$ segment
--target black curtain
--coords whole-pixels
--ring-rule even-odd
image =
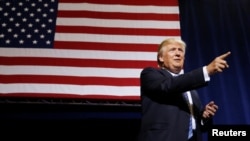
[[[223,73],[217,74],[211,77],[211,81],[207,87],[199,89],[200,97],[205,104],[213,99],[218,104],[219,108],[214,118],[214,123],[217,124],[236,125],[241,124],[250,124],[250,48],[250,0],[179,0],[180,10],[181,35],[183,40],[187,43],[186,62],[185,67],[186,71],[208,64],[215,57],[228,51],[231,51],[231,56],[229,56],[227,60],[230,66],[229,69],[225,70]]]

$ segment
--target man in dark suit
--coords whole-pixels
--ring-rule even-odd
[[[195,89],[207,86],[210,80],[210,76],[216,73],[223,72],[223,70],[229,67],[225,59],[230,55],[230,51],[224,54],[215,58],[212,62],[205,66],[186,73],[185,74],[183,69],[185,56],[185,50],[186,46],[185,42],[180,39],[169,38],[163,41],[159,46],[157,57],[158,65],[160,67],[148,67],[142,70],[140,78],[141,82],[141,99],[142,109],[141,130],[139,136],[139,141],[201,141],[202,139],[201,133],[207,130],[212,123],[212,118],[219,107],[212,101],[207,104],[208,105],[203,106]]]

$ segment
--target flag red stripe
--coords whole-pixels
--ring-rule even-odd
[[[69,0],[59,0],[60,3],[83,3],[81,2],[88,3],[94,3],[111,4],[116,4],[133,5],[151,5],[168,6],[177,6],[178,4],[178,0],[165,0],[167,1],[159,0],[147,0],[149,1],[142,0],[144,1],[135,0],[131,1],[133,0],[73,0],[75,1]]]
[[[41,93],[12,93],[8,94],[0,94],[0,99],[1,97],[4,98],[36,98],[37,100],[37,98],[59,99],[57,98],[64,99],[73,99],[78,100],[76,99],[83,100],[81,99],[90,100],[94,100],[96,101],[101,100],[99,101],[108,100],[113,100],[117,101],[117,100],[134,101],[132,102],[137,101],[139,102],[140,98],[139,96],[112,96],[100,94],[98,95],[83,95],[75,94],[77,95],[71,94],[67,94],[61,93],[55,94],[57,93],[45,93],[47,94]],[[78,101],[74,101],[75,103]]]
[[[94,59],[78,59],[56,58],[52,58],[28,57],[0,57],[0,61],[2,65],[27,65],[51,66],[64,66],[83,67],[95,67],[114,68],[141,68],[147,66],[155,66],[157,65],[156,61],[145,61],[125,60],[108,60],[100,59],[102,60]],[[32,61],[29,60],[33,59],[32,60]]]
[[[139,20],[137,19],[144,20],[151,20],[168,21],[179,21],[179,14],[166,14],[142,13],[119,13],[111,12],[113,13],[107,12],[100,12],[84,11],[66,11],[62,10],[58,12],[58,17],[66,17],[75,18],[73,17],[82,18],[80,17],[89,18],[107,19],[121,19],[126,20],[124,19],[131,20]]]
[[[55,84],[64,84],[83,85],[103,85],[122,86],[139,86],[139,80],[136,78],[115,78],[95,77],[78,77],[68,76],[64,76],[38,75],[0,75],[1,83],[36,83]]]
[[[139,35],[164,36],[179,36],[180,34],[180,29],[144,29],[136,28],[138,29],[132,28],[109,28],[97,27],[79,26],[57,26],[56,28],[56,32],[61,33],[95,33],[108,34],[125,35]]]
[[[119,51],[133,51],[150,52],[156,52],[158,47],[158,45],[152,44],[127,44],[109,43],[103,43],[85,42],[71,42],[62,41],[58,42],[54,42],[54,44],[55,48],[66,49],[71,49],[96,50],[102,50]]]

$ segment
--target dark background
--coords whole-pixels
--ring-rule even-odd
[[[0,119],[1,137],[5,140],[12,140],[16,139],[21,140],[53,139],[60,140],[78,140],[95,141],[99,140],[118,141],[136,141],[140,122],[140,107],[138,104],[122,103],[114,103],[110,102],[106,103],[83,102],[79,103],[75,102],[52,102],[49,100],[43,100],[43,102],[38,102],[34,100],[25,101],[24,99],[20,99],[23,102],[15,102],[19,100],[15,99],[16,100],[9,99],[7,103],[3,101],[0,105]]]
[[[230,67],[221,74],[217,74],[211,77],[211,81],[208,86],[198,90],[203,103],[205,104],[212,100],[220,107],[214,117],[214,125],[225,125],[234,127],[236,125],[245,126],[250,127],[250,86],[250,25],[250,0],[179,0],[180,4],[181,32],[182,39],[187,43],[186,61],[185,68],[186,71],[205,65],[212,61],[215,57],[231,50],[231,55],[226,59]],[[207,139],[207,134],[204,134],[204,138]],[[233,139],[239,139],[238,137]]]
[[[230,67],[221,74],[217,74],[211,77],[211,81],[207,87],[199,89],[201,99],[203,100],[204,104],[212,100],[213,100],[218,104],[219,109],[214,118],[215,124],[250,124],[250,72],[250,15],[250,1],[246,0],[194,0],[190,1],[184,0],[180,0],[180,5],[181,27],[183,41],[184,40],[187,44],[186,65],[185,67],[186,71],[205,65],[212,61],[215,57],[231,50],[231,55],[226,59]]]

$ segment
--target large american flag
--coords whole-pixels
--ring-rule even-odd
[[[144,0],[142,1],[122,0],[17,0],[0,0],[0,97],[61,98],[74,98],[108,100],[139,100],[140,90],[140,85],[139,76],[142,68],[149,66],[157,66],[156,59],[156,53],[158,45],[162,40],[168,37],[180,38],[180,28],[178,0]]]

